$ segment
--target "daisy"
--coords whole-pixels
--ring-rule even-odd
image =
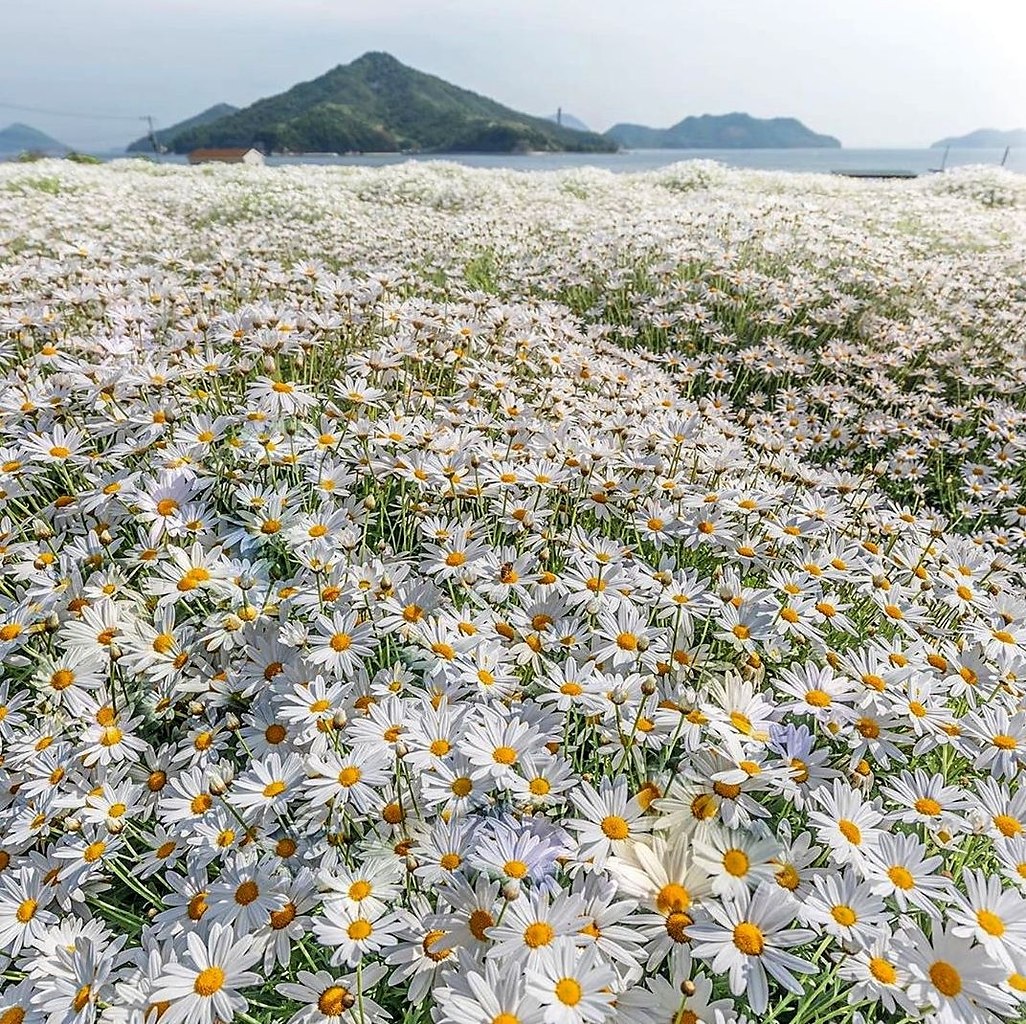
[[[963,871],[962,880],[966,890],[966,895],[955,894],[955,905],[946,913],[953,935],[962,938],[973,938],[995,959],[1013,969],[1026,941],[1026,899],[1014,890],[1002,890],[1000,878],[977,871]]]
[[[357,611],[344,612],[334,612],[331,616],[319,615],[315,622],[316,632],[310,635],[310,648],[307,656],[311,662],[336,677],[352,676],[359,670],[365,658],[373,652],[372,623],[360,620]]]
[[[779,869],[775,859],[781,849],[775,840],[713,826],[695,841],[694,854],[695,864],[709,876],[712,892],[721,897],[739,898],[748,889],[754,890],[762,882],[772,881]]]
[[[366,1024],[379,1024],[390,1019],[385,1011],[368,994],[388,971],[382,964],[368,964],[363,966],[359,975],[355,973],[337,976],[322,970],[315,973],[305,970],[297,971],[297,982],[279,983],[275,989],[287,998],[304,1005],[289,1019],[288,1024],[356,1024],[359,1020]]]
[[[57,922],[57,917],[46,908],[54,896],[53,889],[30,867],[23,867],[15,871],[0,873],[0,944],[14,956],[25,946],[35,946],[42,940],[48,928]]]
[[[629,843],[652,828],[652,820],[646,817],[637,799],[629,797],[626,779],[620,779],[614,782],[604,777],[598,790],[586,783],[572,794],[573,801],[587,817],[568,819],[565,826],[579,834],[579,858],[603,862],[610,852],[617,853]]]
[[[233,783],[231,802],[248,820],[259,821],[269,815],[283,815],[298,783],[305,771],[299,755],[289,755],[284,758],[276,752],[267,756],[265,760],[251,762],[251,770]]]
[[[903,912],[911,904],[936,917],[938,904],[950,898],[950,882],[935,872],[944,863],[941,855],[927,856],[923,844],[914,836],[901,833],[890,833],[882,836],[877,847],[862,865],[862,870],[874,893],[893,897]]]
[[[617,1019],[627,1024],[649,1024],[653,1020],[698,1024],[731,1024],[736,1019],[732,1001],[728,999],[713,999],[713,980],[700,973],[680,981],[683,976],[680,972],[673,972],[669,979],[658,975],[646,978],[643,985],[637,985],[618,995],[616,999]]]
[[[722,905],[710,904],[709,909],[714,921],[706,925],[696,925],[690,930],[696,956],[711,961],[712,969],[718,973],[728,973],[730,990],[735,996],[745,995],[753,1011],[761,1015],[770,1003],[767,972],[786,990],[801,996],[803,988],[794,975],[816,973],[818,967],[785,951],[789,948],[809,942],[815,935],[811,931],[788,928],[794,917],[788,904],[781,905],[775,886],[764,883],[753,893],[747,892],[737,900],[730,900]]]
[[[287,901],[283,885],[276,873],[273,863],[257,863],[253,854],[245,853],[234,858],[223,866],[217,880],[210,885],[207,898],[208,908],[208,920],[234,924],[237,934],[248,934],[268,921],[271,915],[282,910]]]
[[[247,969],[260,958],[260,952],[248,938],[237,939],[230,925],[213,924],[205,941],[193,932],[186,936],[186,962],[173,962],[165,964],[163,971],[156,980],[152,1001],[169,1003],[162,1017],[170,1024],[213,1024],[218,1020],[231,1020],[236,1013],[245,1011],[249,1003],[237,990],[258,983],[260,977]]]
[[[1006,972],[1000,964],[987,956],[969,940],[956,937],[951,930],[937,925],[929,938],[915,926],[910,926],[896,936],[895,940],[900,962],[906,966],[910,977],[907,991],[909,999],[917,1006],[931,1009],[940,1024],[970,1024],[987,1021],[992,1011],[1005,1016],[1011,1009],[1014,1001],[997,987],[1005,980]]]
[[[331,964],[355,967],[366,954],[374,954],[400,941],[400,935],[412,924],[405,910],[381,914],[372,919],[359,916],[359,912],[340,906],[339,912],[330,918],[319,917],[314,920],[313,930],[318,942],[334,950],[331,956]]]
[[[887,920],[887,913],[883,900],[873,894],[871,885],[859,880],[849,871],[838,875],[820,875],[813,880],[814,891],[801,909],[801,916],[808,924],[816,924],[828,934],[834,935],[848,946],[861,947],[871,943]]]
[[[527,990],[542,1005],[545,1024],[591,1024],[610,1019],[613,1009],[614,996],[610,988],[615,976],[610,966],[602,962],[593,947],[579,948],[571,939],[557,939],[527,970]]]
[[[852,863],[859,866],[875,847],[883,833],[879,826],[883,819],[883,814],[865,802],[857,792],[847,788],[836,778],[830,790],[824,788],[817,792],[818,800],[823,809],[809,812],[809,821],[816,827],[819,838],[831,849],[834,858],[839,864]]]
[[[869,999],[879,1003],[885,1012],[892,1012],[899,1009],[906,1014],[914,1009],[905,991],[910,975],[895,949],[889,931],[884,931],[863,948],[856,950],[841,960],[838,966],[838,975],[852,984],[848,998],[849,1004],[854,1004],[864,999]]]
[[[522,973],[505,970],[495,961],[487,960],[482,967],[468,957],[460,962],[459,969],[447,975],[444,984],[434,989],[432,995],[445,1019],[455,1024],[509,1024],[545,1024],[540,1002],[529,990]]]
[[[347,808],[351,805],[355,813],[366,813],[378,800],[378,790],[388,782],[387,759],[383,753],[363,746],[347,754],[327,753],[323,756],[311,758],[308,764],[309,776],[303,789],[303,798],[315,805],[323,805],[333,801],[336,807]]]
[[[378,863],[370,861],[352,868],[339,868],[330,874],[323,874],[320,879],[326,908],[334,912],[338,910],[346,911],[370,918],[376,918],[385,912],[395,902],[400,890],[400,873],[397,865],[386,861]]]
[[[542,892],[523,893],[506,907],[500,920],[486,932],[493,943],[487,954],[498,962],[522,966],[532,964],[559,938],[571,937],[581,946],[587,942],[580,932],[587,922],[583,915],[583,905],[580,899],[561,890],[553,898]]]

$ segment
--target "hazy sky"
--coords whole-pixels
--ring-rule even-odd
[[[75,146],[121,145],[142,133],[142,122],[61,117],[4,107],[3,103],[89,114],[152,116],[165,127],[221,100],[242,106],[349,61],[370,49],[386,50],[404,62],[527,112],[547,115],[560,105],[599,131],[620,120],[666,127],[687,115],[743,110],[757,116],[797,116],[814,130],[836,135],[848,146],[919,146],[980,127],[1026,127],[1026,0],[0,0],[0,127],[14,120],[29,123]]]

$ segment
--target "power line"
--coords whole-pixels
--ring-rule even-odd
[[[146,116],[117,115],[103,114],[88,114],[76,112],[60,111],[49,109],[8,103],[0,101],[0,108],[16,110],[52,116],[75,118],[90,120],[129,120],[133,121],[148,120]]]

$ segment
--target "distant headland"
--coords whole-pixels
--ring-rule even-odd
[[[65,156],[71,151],[70,147],[33,127],[20,123],[14,123],[0,131],[0,159],[18,156],[27,153],[49,156]]]
[[[178,154],[205,147],[252,147],[267,152],[527,152],[531,151],[612,152],[617,144],[595,133],[575,130],[547,119],[528,115],[409,67],[386,53],[370,52],[347,65],[340,65],[317,78],[294,86],[287,91],[210,120],[185,122],[163,132],[167,147]]]
[[[988,148],[997,149],[1011,147],[1026,147],[1026,129],[1017,129],[1006,131],[994,129],[980,129],[962,136],[942,139],[932,144],[931,148]]]
[[[635,149],[656,149],[661,148],[684,149],[841,148],[841,141],[834,137],[813,132],[797,119],[791,118],[757,119],[745,113],[736,112],[722,115],[689,116],[667,129],[660,129],[634,124],[616,124],[605,133],[606,137],[625,147]]]

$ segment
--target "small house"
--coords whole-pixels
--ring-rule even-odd
[[[258,150],[254,148],[202,148],[191,151],[188,155],[189,164],[198,164],[212,162],[253,165],[264,165],[264,155]]]

